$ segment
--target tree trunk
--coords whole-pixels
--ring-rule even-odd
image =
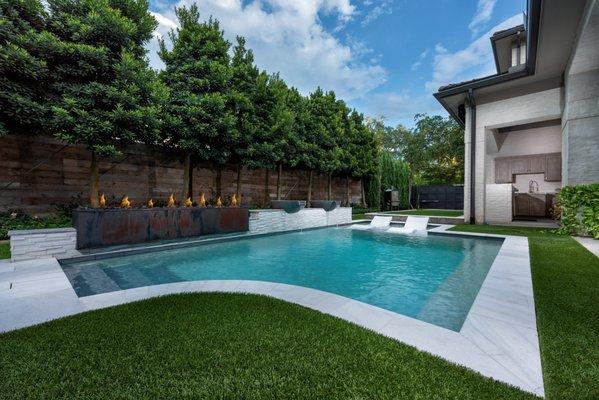
[[[186,153],[184,157],[183,166],[183,187],[182,196],[184,200],[191,196],[191,157],[190,153]]]
[[[216,172],[216,193],[217,197],[221,197],[222,195],[222,169],[221,165],[217,165]]]
[[[364,182],[363,178],[360,179],[361,197],[362,206],[367,207],[367,205],[365,195],[365,189]]]
[[[238,199],[240,199],[241,191],[241,176],[242,166],[240,163],[237,167],[237,174],[236,191],[236,195]]]
[[[270,202],[269,183],[270,172],[269,169],[266,169],[265,178],[264,194],[265,202],[265,206],[267,206]]]
[[[349,207],[350,205],[350,178],[348,175],[346,178],[346,207]]]
[[[327,196],[327,200],[331,201],[332,187],[332,174],[333,173],[329,172],[328,177],[328,183]]]
[[[278,166],[277,177],[277,200],[281,200],[282,194],[282,181],[281,183],[282,175],[282,162],[279,162]]]
[[[97,208],[99,205],[99,168],[98,163],[97,156],[94,150],[91,151],[90,176],[90,204],[92,208]]]
[[[314,172],[315,171],[311,170],[309,172],[309,182],[308,186],[307,203],[307,207],[310,207],[310,203],[312,198],[312,194],[313,178]]]

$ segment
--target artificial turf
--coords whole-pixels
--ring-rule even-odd
[[[438,399],[445,398],[468,399],[525,399],[533,396],[387,338],[344,321],[300,306],[261,296],[234,294],[187,294],[158,298],[87,313],[0,335],[0,399],[65,398],[113,398],[292,399]]]
[[[481,232],[513,235],[528,236],[531,256],[531,264],[534,294],[546,397],[550,399],[599,399],[599,259],[570,237],[557,235],[546,229],[516,227],[460,225],[450,229],[456,231]]]
[[[10,248],[10,246],[8,242],[6,243],[0,243],[0,259],[7,259],[11,257]]]
[[[525,393],[341,320],[298,306],[262,296],[225,294],[196,294],[171,296],[95,311],[0,335],[0,398],[289,398],[365,399],[370,398],[415,398],[512,399],[533,397]],[[452,230],[529,236],[534,293],[547,399],[599,399],[599,260],[571,238],[532,228],[461,225]]]
[[[463,215],[463,210],[451,210],[429,209],[413,209],[415,210],[410,210],[390,211],[385,213],[394,214],[408,215],[427,216],[450,217],[458,217]]]

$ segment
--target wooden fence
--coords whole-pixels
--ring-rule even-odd
[[[88,202],[90,153],[82,146],[70,146],[50,136],[19,136],[9,135],[0,138],[0,212],[14,209],[43,214],[55,207],[73,204],[84,204]],[[165,200],[172,191],[179,201],[182,196],[183,166],[176,155],[141,145],[134,145],[125,150],[121,156],[100,161],[100,192],[105,193],[107,200],[115,202],[127,194],[134,204],[144,202],[148,199]],[[267,205],[270,199],[276,197],[276,171],[242,169],[241,178],[241,197],[244,205],[259,207]],[[284,170],[282,178],[282,193],[286,199],[307,199],[309,172],[298,170]],[[204,192],[209,199],[216,194],[217,172],[211,164],[203,163],[195,166],[193,174],[193,191],[194,199]],[[226,196],[236,192],[237,166],[228,165],[221,169],[221,194]],[[327,176],[315,174],[312,199],[325,199],[327,190]],[[332,198],[338,200],[345,200],[346,178],[333,177]],[[360,184],[358,180],[350,180],[350,203],[360,203]]]

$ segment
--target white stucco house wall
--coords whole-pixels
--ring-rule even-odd
[[[497,74],[443,87],[434,95],[444,107],[465,129],[465,169],[464,216],[468,223],[507,223],[517,219],[538,220],[549,218],[556,193],[565,185],[587,184],[599,182],[599,0],[562,1],[558,0],[528,0],[524,24],[494,34],[491,39]]]

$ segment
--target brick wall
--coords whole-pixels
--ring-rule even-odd
[[[90,155],[84,146],[68,146],[52,137],[42,136],[11,136],[0,137],[0,211],[19,209],[32,213],[45,213],[55,206],[73,203],[85,204],[88,196]],[[116,202],[125,194],[135,203],[144,202],[149,198],[165,200],[172,191],[179,201],[183,193],[182,184],[183,172],[182,165],[176,154],[157,150],[141,145],[135,145],[128,148],[121,156],[101,160],[100,165],[100,191],[106,194],[107,200]],[[243,168],[241,179],[242,202],[253,207],[266,205],[266,170],[248,170]],[[305,199],[307,195],[308,172],[297,170],[283,170],[282,191],[287,199]],[[196,166],[193,176],[193,193],[195,199],[203,191],[209,199],[215,193],[217,173],[210,164],[204,163]],[[222,171],[222,195],[232,194],[236,188],[237,172],[235,166],[226,166]],[[313,186],[313,199],[326,199],[327,176],[315,174]],[[333,199],[345,200],[345,178],[335,177],[333,181]],[[360,200],[360,182],[353,179],[350,183],[350,201],[357,204]],[[269,171],[268,195],[273,199],[276,195],[276,171]]]

